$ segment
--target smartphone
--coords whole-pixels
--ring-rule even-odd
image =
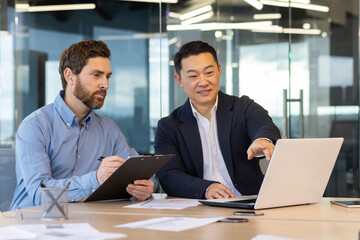
[[[249,216],[259,216],[264,215],[264,213],[255,211],[236,211],[232,214],[236,215]]]
[[[332,205],[333,204],[339,205],[344,207],[355,208],[355,207],[359,208],[360,206],[360,201],[331,201]]]
[[[223,222],[234,223],[246,222],[250,221],[246,218],[225,218],[218,221],[219,222]]]

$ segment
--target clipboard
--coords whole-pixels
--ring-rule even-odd
[[[127,199],[131,198],[131,195],[127,193],[126,188],[128,184],[132,183],[136,180],[143,179],[149,179],[162,167],[170,160],[176,155],[172,154],[169,154],[167,155],[147,155],[141,156],[131,157],[124,162],[111,176],[90,195],[84,202],[97,201],[109,200],[122,199]]]

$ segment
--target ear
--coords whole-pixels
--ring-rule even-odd
[[[175,75],[174,77],[176,81],[181,88],[183,88],[182,80],[181,79],[180,75],[176,74]]]
[[[221,66],[222,65],[218,64],[218,68],[220,76],[221,76]]]
[[[75,84],[76,76],[72,71],[70,68],[66,68],[64,71],[64,77],[68,84],[72,86]]]

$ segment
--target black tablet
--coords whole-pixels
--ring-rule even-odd
[[[168,155],[146,155],[142,156],[132,157],[126,160],[107,180],[94,191],[84,202],[107,200],[122,199],[127,199],[131,198],[131,195],[127,193],[126,188],[128,184],[132,183],[136,180],[145,179],[149,179],[163,166],[171,159],[176,155],[170,154]]]

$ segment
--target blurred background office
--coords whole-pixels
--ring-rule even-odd
[[[29,113],[53,101],[61,88],[58,66],[59,57],[63,50],[73,43],[87,39],[103,40],[112,52],[111,63],[113,74],[104,107],[98,113],[114,120],[125,134],[129,144],[141,153],[152,153],[157,121],[182,104],[187,97],[174,81],[173,57],[181,45],[192,40],[206,41],[216,48],[222,68],[221,90],[229,94],[249,96],[266,108],[284,136],[291,138],[344,136],[345,141],[324,196],[359,197],[359,0],[165,0],[161,1],[119,0],[83,0],[79,1],[61,0],[0,0],[0,209],[5,210],[11,200],[16,183],[14,165],[15,134],[18,126]]]

